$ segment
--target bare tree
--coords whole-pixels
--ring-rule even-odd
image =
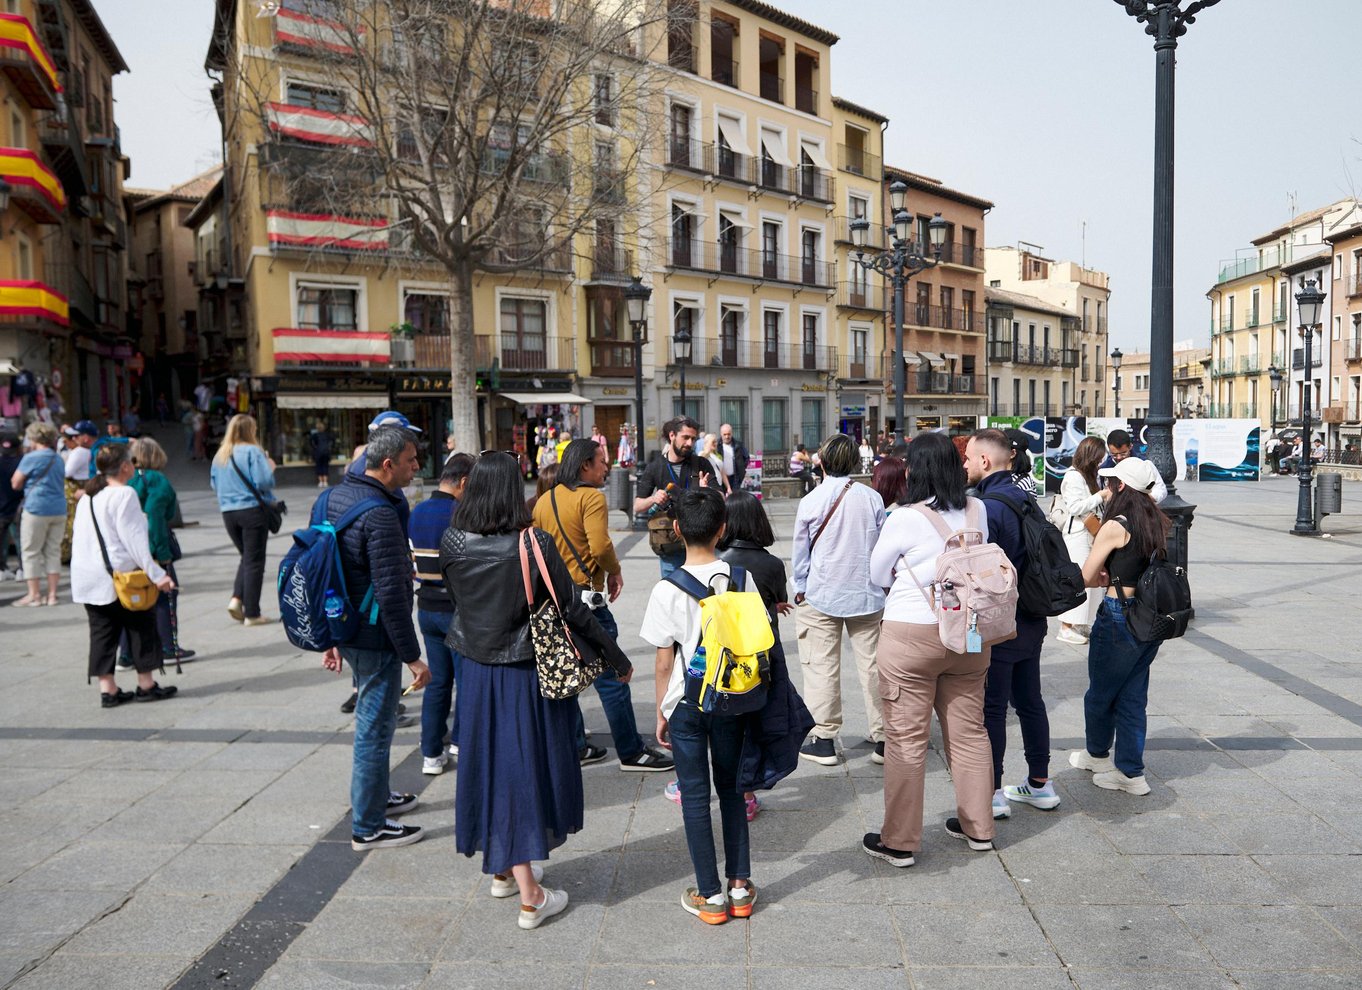
[[[308,48],[309,59],[323,58],[326,79],[344,98],[333,143],[297,144],[287,153],[258,159],[263,199],[280,196],[294,207],[386,225],[392,232],[383,263],[401,268],[440,268],[448,279],[450,296],[452,420],[457,437],[478,437],[473,291],[478,273],[527,273],[571,267],[575,245],[605,229],[620,239],[634,239],[646,223],[656,172],[645,167],[653,144],[666,132],[660,119],[665,71],[651,48],[665,39],[667,0],[292,0],[319,23],[327,44]],[[274,68],[260,59],[252,73],[241,59],[235,81],[243,133],[281,131]]]

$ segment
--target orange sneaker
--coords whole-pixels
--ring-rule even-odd
[[[729,903],[729,915],[734,918],[747,918],[752,915],[755,902],[757,898],[757,889],[749,879],[747,887],[741,888],[730,885],[727,892]]]
[[[694,915],[707,924],[716,925],[725,923],[729,918],[729,898],[722,892],[707,898],[700,895],[696,887],[687,888],[682,900],[682,907],[689,913]]]

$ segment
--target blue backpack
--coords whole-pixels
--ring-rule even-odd
[[[325,519],[331,489],[318,497],[309,527],[294,531],[293,545],[280,563],[278,578],[278,596],[281,620],[290,643],[304,650],[322,652],[351,641],[358,634],[363,615],[371,626],[378,622],[378,606],[371,586],[357,610],[353,608],[347,591],[339,546],[340,533],[369,511],[386,504],[373,498],[353,505],[334,525]]]

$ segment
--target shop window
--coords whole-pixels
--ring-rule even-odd
[[[358,289],[346,287],[299,285],[297,292],[297,327],[305,329],[358,330]]]
[[[815,399],[805,398],[802,402],[801,442],[811,449],[817,448],[822,442],[825,428],[824,423],[824,400],[820,398]]]
[[[720,422],[732,426],[736,439],[746,442],[748,434],[747,400],[742,398],[727,398],[721,397],[719,401]]]
[[[787,450],[789,439],[787,412],[787,401],[782,398],[775,399],[766,398],[762,399],[762,414],[763,418],[762,429],[763,452],[767,454]]]

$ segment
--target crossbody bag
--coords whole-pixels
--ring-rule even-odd
[[[277,534],[282,526],[283,517],[287,511],[286,503],[282,500],[266,501],[260,491],[247,474],[243,472],[236,460],[234,451],[229,459],[236,473],[247,486],[254,496],[264,514],[271,534]]]
[[[98,523],[94,505],[95,496],[91,496],[86,500],[89,505],[91,517],[105,567],[113,582],[115,592],[120,605],[130,611],[145,611],[153,608],[159,595],[159,589],[142,568],[138,568],[130,571],[115,571],[107,551],[107,547]]]

